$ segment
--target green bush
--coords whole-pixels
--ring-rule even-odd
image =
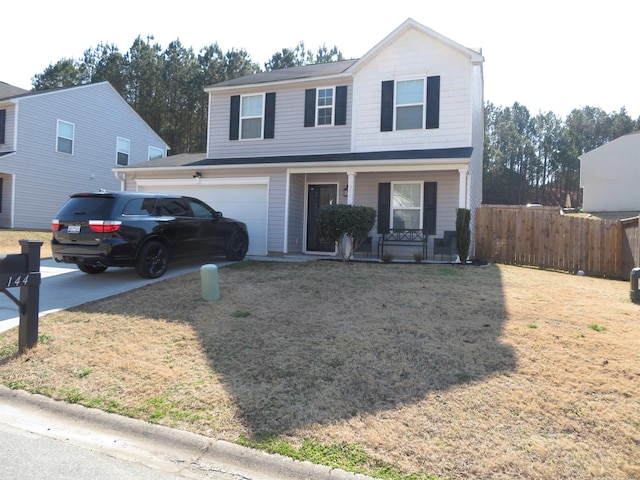
[[[317,226],[321,237],[327,241],[336,243],[339,254],[344,261],[349,260],[355,251],[368,235],[375,223],[376,213],[375,209],[364,206],[342,205],[330,205],[322,208],[319,213]],[[346,237],[348,241],[348,248],[345,248],[343,240]]]
[[[456,249],[462,264],[466,264],[469,253],[471,237],[470,226],[470,210],[465,208],[458,208],[456,212]]]

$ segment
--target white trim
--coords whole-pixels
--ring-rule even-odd
[[[154,187],[159,186],[191,186],[195,184],[202,185],[253,185],[264,184],[269,185],[270,181],[270,177],[236,177],[232,178],[218,178],[174,179],[170,178],[164,179],[135,179],[136,186],[143,186],[141,187],[152,186]]]
[[[289,222],[289,213],[290,191],[290,172],[291,171],[287,170],[285,180],[285,194],[284,217],[284,236],[283,253],[286,254],[288,253]]]
[[[265,119],[266,95],[263,91],[263,93],[240,95],[239,116],[239,121],[238,140],[243,141],[247,141],[264,140]],[[243,114],[243,105],[244,99],[251,97],[261,97],[261,115],[251,115],[244,117]],[[260,119],[260,135],[257,137],[243,138],[243,131],[244,129],[243,120],[251,120],[254,119]]]

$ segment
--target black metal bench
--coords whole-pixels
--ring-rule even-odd
[[[390,246],[412,246],[421,245],[423,258],[427,257],[428,234],[423,230],[419,229],[391,229],[378,238],[378,258],[381,258],[384,254],[385,247]]]

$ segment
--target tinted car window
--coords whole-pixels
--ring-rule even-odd
[[[79,218],[109,218],[115,199],[112,197],[98,197],[72,197],[67,201],[58,213],[58,218],[66,219]]]
[[[157,210],[159,215],[180,216],[192,216],[191,212],[184,201],[180,198],[162,198],[158,200]]]
[[[124,215],[151,215],[154,209],[156,202],[156,198],[139,198],[128,201],[125,206],[122,213]]]
[[[189,203],[195,217],[202,218],[214,218],[214,212],[207,208],[203,205],[195,201],[190,200]]]

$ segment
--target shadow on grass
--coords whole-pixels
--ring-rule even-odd
[[[189,325],[205,353],[209,368],[231,397],[247,430],[257,438],[351,418],[357,415],[392,410],[421,401],[429,394],[467,383],[475,382],[516,368],[515,353],[499,340],[507,317],[499,268],[491,267],[329,262],[285,263],[248,261],[220,268],[221,301],[211,302],[202,301],[200,275],[192,273],[150,285],[116,298],[78,307],[77,312],[132,316],[137,328],[149,328],[149,319]],[[194,366],[180,382],[203,382],[201,378],[192,379]],[[144,341],[145,337],[140,331],[135,341]],[[101,325],[100,336],[105,335],[107,325]]]
[[[494,267],[486,268],[455,266],[355,264],[315,262],[304,264],[243,263],[225,270],[220,304],[199,304],[189,315],[207,353],[211,368],[220,375],[243,415],[245,424],[257,435],[287,431],[317,423],[326,423],[366,413],[392,409],[421,400],[429,393],[485,378],[515,368],[515,355],[510,347],[500,343],[499,338],[506,316],[499,270]]]

